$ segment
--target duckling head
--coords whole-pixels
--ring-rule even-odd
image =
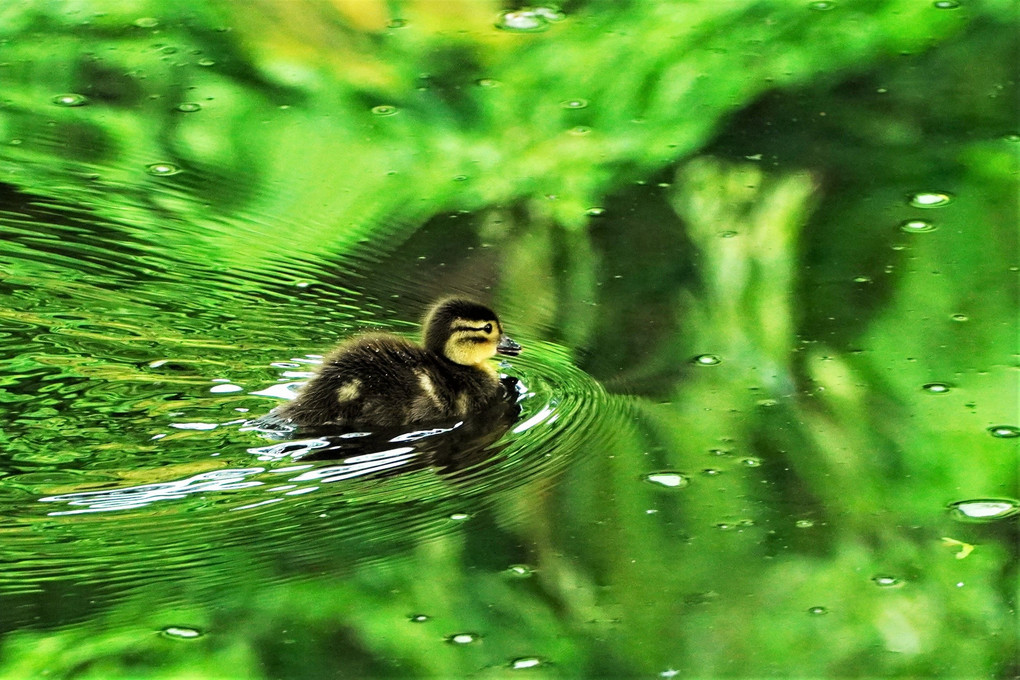
[[[498,353],[513,356],[520,354],[521,346],[503,334],[502,327],[495,313],[487,307],[463,298],[449,298],[440,301],[433,306],[424,322],[424,344],[427,349],[455,363],[468,366],[479,366]]]

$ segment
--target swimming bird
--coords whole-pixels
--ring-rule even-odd
[[[423,344],[419,345],[397,335],[377,333],[357,336],[341,344],[325,357],[315,376],[301,389],[293,400],[275,410],[274,414],[288,418],[299,426],[349,425],[376,428],[418,425],[465,418],[482,412],[506,396],[491,359],[498,354],[516,356],[522,348],[505,334],[496,314],[485,306],[459,296],[439,300],[430,308],[423,323]]]

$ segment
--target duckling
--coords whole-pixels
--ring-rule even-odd
[[[425,424],[466,417],[484,410],[502,396],[503,390],[496,371],[489,360],[497,354],[516,356],[522,347],[505,335],[497,316],[491,309],[467,299],[452,297],[435,302],[423,321],[423,347],[392,334],[365,334],[346,341],[325,357],[316,375],[303,387],[292,401],[276,410],[275,414],[288,418],[300,426],[347,425],[378,428]]]

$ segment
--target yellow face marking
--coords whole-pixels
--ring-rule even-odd
[[[361,388],[361,381],[357,379],[353,379],[340,387],[335,392],[337,400],[340,402],[350,401],[355,399],[359,396]]]
[[[498,323],[490,320],[484,321],[456,318],[451,325],[452,332],[444,347],[444,353],[447,358],[456,363],[464,365],[476,366],[495,356],[501,330]]]

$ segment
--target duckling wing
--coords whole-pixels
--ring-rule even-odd
[[[325,359],[317,374],[281,412],[302,425],[361,424],[380,426],[401,425],[411,422],[414,401],[423,391],[420,375],[426,359],[424,350],[401,338],[387,335],[362,337],[342,345]]]

